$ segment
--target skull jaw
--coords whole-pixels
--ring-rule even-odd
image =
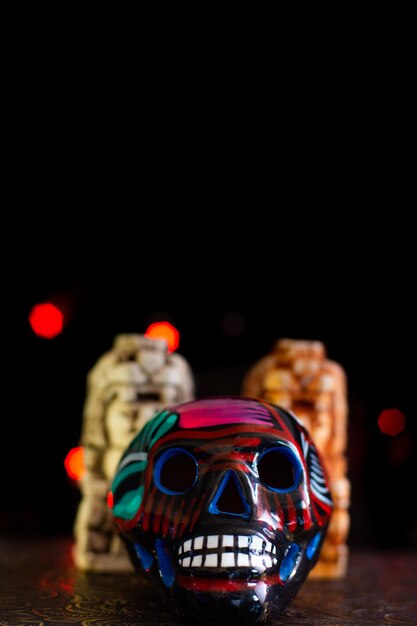
[[[179,543],[163,542],[175,576],[169,590],[174,599],[178,613],[191,620],[204,622],[208,624],[228,624],[232,623],[253,624],[278,616],[293,599],[310,571],[312,564],[305,556],[304,547],[300,551],[300,557],[289,578],[284,583],[280,578],[280,569],[289,541],[281,534],[274,536],[278,543],[273,544],[259,527],[251,532],[241,526],[234,529],[234,555],[236,568],[222,568],[222,555],[221,548],[228,549],[226,538],[231,536],[217,535],[217,546],[213,546],[218,528],[204,525],[199,532]],[[191,566],[194,556],[198,557],[204,552],[204,558],[217,553],[217,564],[211,563],[211,567],[196,567]],[[237,563],[245,552],[251,557],[251,562],[255,567],[239,567]],[[160,565],[156,561],[150,572],[155,577],[163,581]],[[258,564],[261,557],[268,565],[268,559],[275,558],[272,567],[263,567]],[[135,557],[134,564],[139,571],[144,569]],[[141,536],[142,543],[149,542],[150,536]],[[199,551],[200,543],[197,539],[203,537],[203,549]],[[182,565],[185,559],[189,559],[189,566]],[[247,540],[246,547],[242,547],[245,536]],[[153,541],[147,544],[151,551]],[[263,550],[259,548],[261,539]]]
[[[189,576],[182,566],[173,588],[174,596],[179,612],[186,618],[211,624],[255,624],[279,616],[295,596],[305,580],[313,564],[306,556],[305,548],[306,542],[300,540],[298,545],[299,551],[297,557],[287,571],[286,580],[281,580],[280,575],[285,560],[290,551],[288,541],[280,533],[277,537],[276,551],[271,552],[278,558],[272,567],[264,569],[237,568],[228,570],[217,568],[191,570]],[[248,537],[262,536],[259,532]],[[239,532],[237,544],[242,537]],[[251,558],[256,563],[253,551]],[[239,552],[236,557],[236,562],[239,562]],[[269,553],[264,551],[263,556]]]
[[[194,622],[200,621],[209,624],[218,624],[235,623],[254,624],[270,616],[270,612],[268,603],[262,603],[252,590],[248,588],[244,591],[231,593],[212,593],[193,591],[177,586],[174,591],[174,595],[178,611],[182,616]]]
[[[257,582],[251,581],[244,584],[232,591],[226,591],[227,584],[224,591],[206,591],[186,588],[180,584],[175,584],[173,591],[177,610],[181,615],[194,623],[198,621],[209,624],[229,624],[233,623],[249,625],[275,618],[282,612],[295,596],[307,576],[308,570],[304,573],[300,573],[291,581],[284,586],[275,583],[270,580],[266,582],[261,579]]]
[[[284,582],[278,577],[282,560],[272,567],[260,572],[253,569],[240,568],[228,573],[219,569],[212,572],[205,570],[196,570],[188,576],[184,575],[184,569],[180,568],[181,573],[177,576],[173,590],[178,612],[194,623],[200,621],[209,624],[256,624],[279,616],[295,596],[308,574],[311,565],[302,553],[289,579]]]

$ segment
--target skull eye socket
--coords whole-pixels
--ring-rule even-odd
[[[185,493],[191,489],[197,481],[198,473],[198,465],[194,456],[187,450],[180,448],[174,448],[164,451],[155,464],[154,479],[156,485],[163,493],[174,495]]]
[[[290,448],[280,446],[265,451],[260,457],[257,464],[259,478],[261,482],[274,491],[281,493],[285,493],[290,491],[297,487],[301,478],[302,471],[300,462]]]

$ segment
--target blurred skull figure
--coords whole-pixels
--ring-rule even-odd
[[[113,527],[111,508],[112,502],[110,487],[120,457],[134,436],[153,416],[159,410],[168,404],[186,401],[193,398],[194,389],[193,376],[186,360],[177,353],[169,353],[165,341],[153,340],[133,333],[116,336],[112,349],[101,357],[88,376],[81,443],[84,448],[86,472],[80,483],[82,497],[75,524],[75,541],[74,557],[77,568],[89,571],[130,571],[132,568],[124,547]]]
[[[250,397],[258,397],[279,405],[294,412],[307,428],[321,456],[329,477],[330,490],[334,505],[333,513],[317,566],[311,571],[310,578],[343,578],[347,572],[348,550],[346,543],[349,527],[350,484],[347,478],[347,466],[345,454],[347,442],[347,414],[346,381],[345,373],[339,364],[327,359],[324,345],[317,341],[283,339],[276,342],[273,351],[255,364],[246,376],[243,387],[243,395]]]

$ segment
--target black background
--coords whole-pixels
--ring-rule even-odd
[[[342,364],[348,374],[350,403],[349,471],[352,482],[352,545],[417,547],[415,486],[416,452],[416,367],[414,246],[412,232],[398,214],[388,219],[377,215],[364,226],[359,209],[356,216],[327,207],[326,216],[318,209],[310,212],[279,203],[267,212],[261,196],[245,217],[237,208],[213,208],[216,203],[202,202],[198,208],[187,200],[188,215],[182,217],[178,195],[175,207],[138,207],[127,212],[110,207],[110,217],[75,222],[68,211],[59,212],[60,226],[46,220],[44,229],[33,215],[34,234],[30,245],[22,241],[8,261],[4,290],[6,318],[3,363],[5,368],[0,530],[24,533],[70,533],[79,496],[76,488],[66,476],[62,462],[68,450],[79,442],[86,374],[103,352],[110,348],[115,333],[144,332],[149,322],[168,318],[181,332],[180,352],[189,360],[196,377],[198,395],[239,394],[242,376],[255,361],[268,352],[277,337],[321,339],[326,344],[329,356]],[[67,322],[63,334],[51,341],[35,337],[26,319],[33,304],[50,300],[63,308]],[[406,416],[406,430],[394,439],[378,432],[377,419],[382,408],[399,408]],[[226,332],[224,318],[237,312],[245,325],[238,336]],[[25,222],[26,231],[31,233],[32,223]]]

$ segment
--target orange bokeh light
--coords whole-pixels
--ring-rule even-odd
[[[84,460],[84,449],[82,446],[78,446],[71,449],[68,453],[65,459],[64,464],[66,470],[69,477],[75,480],[80,480],[84,475],[86,471]]]
[[[63,323],[64,319],[63,314],[56,306],[50,303],[41,303],[43,304],[38,304],[33,307],[28,317],[29,322],[32,329],[35,334],[43,338],[52,339],[61,333],[63,329]]]
[[[169,352],[174,352],[178,348],[180,339],[180,335],[178,330],[171,324],[168,322],[164,321],[154,323],[149,326],[145,333],[145,337],[152,339],[159,340],[163,340],[167,343]]]
[[[405,417],[403,413],[395,408],[383,410],[380,414],[378,420],[378,427],[382,433],[391,436],[396,436],[404,430],[405,426]]]

